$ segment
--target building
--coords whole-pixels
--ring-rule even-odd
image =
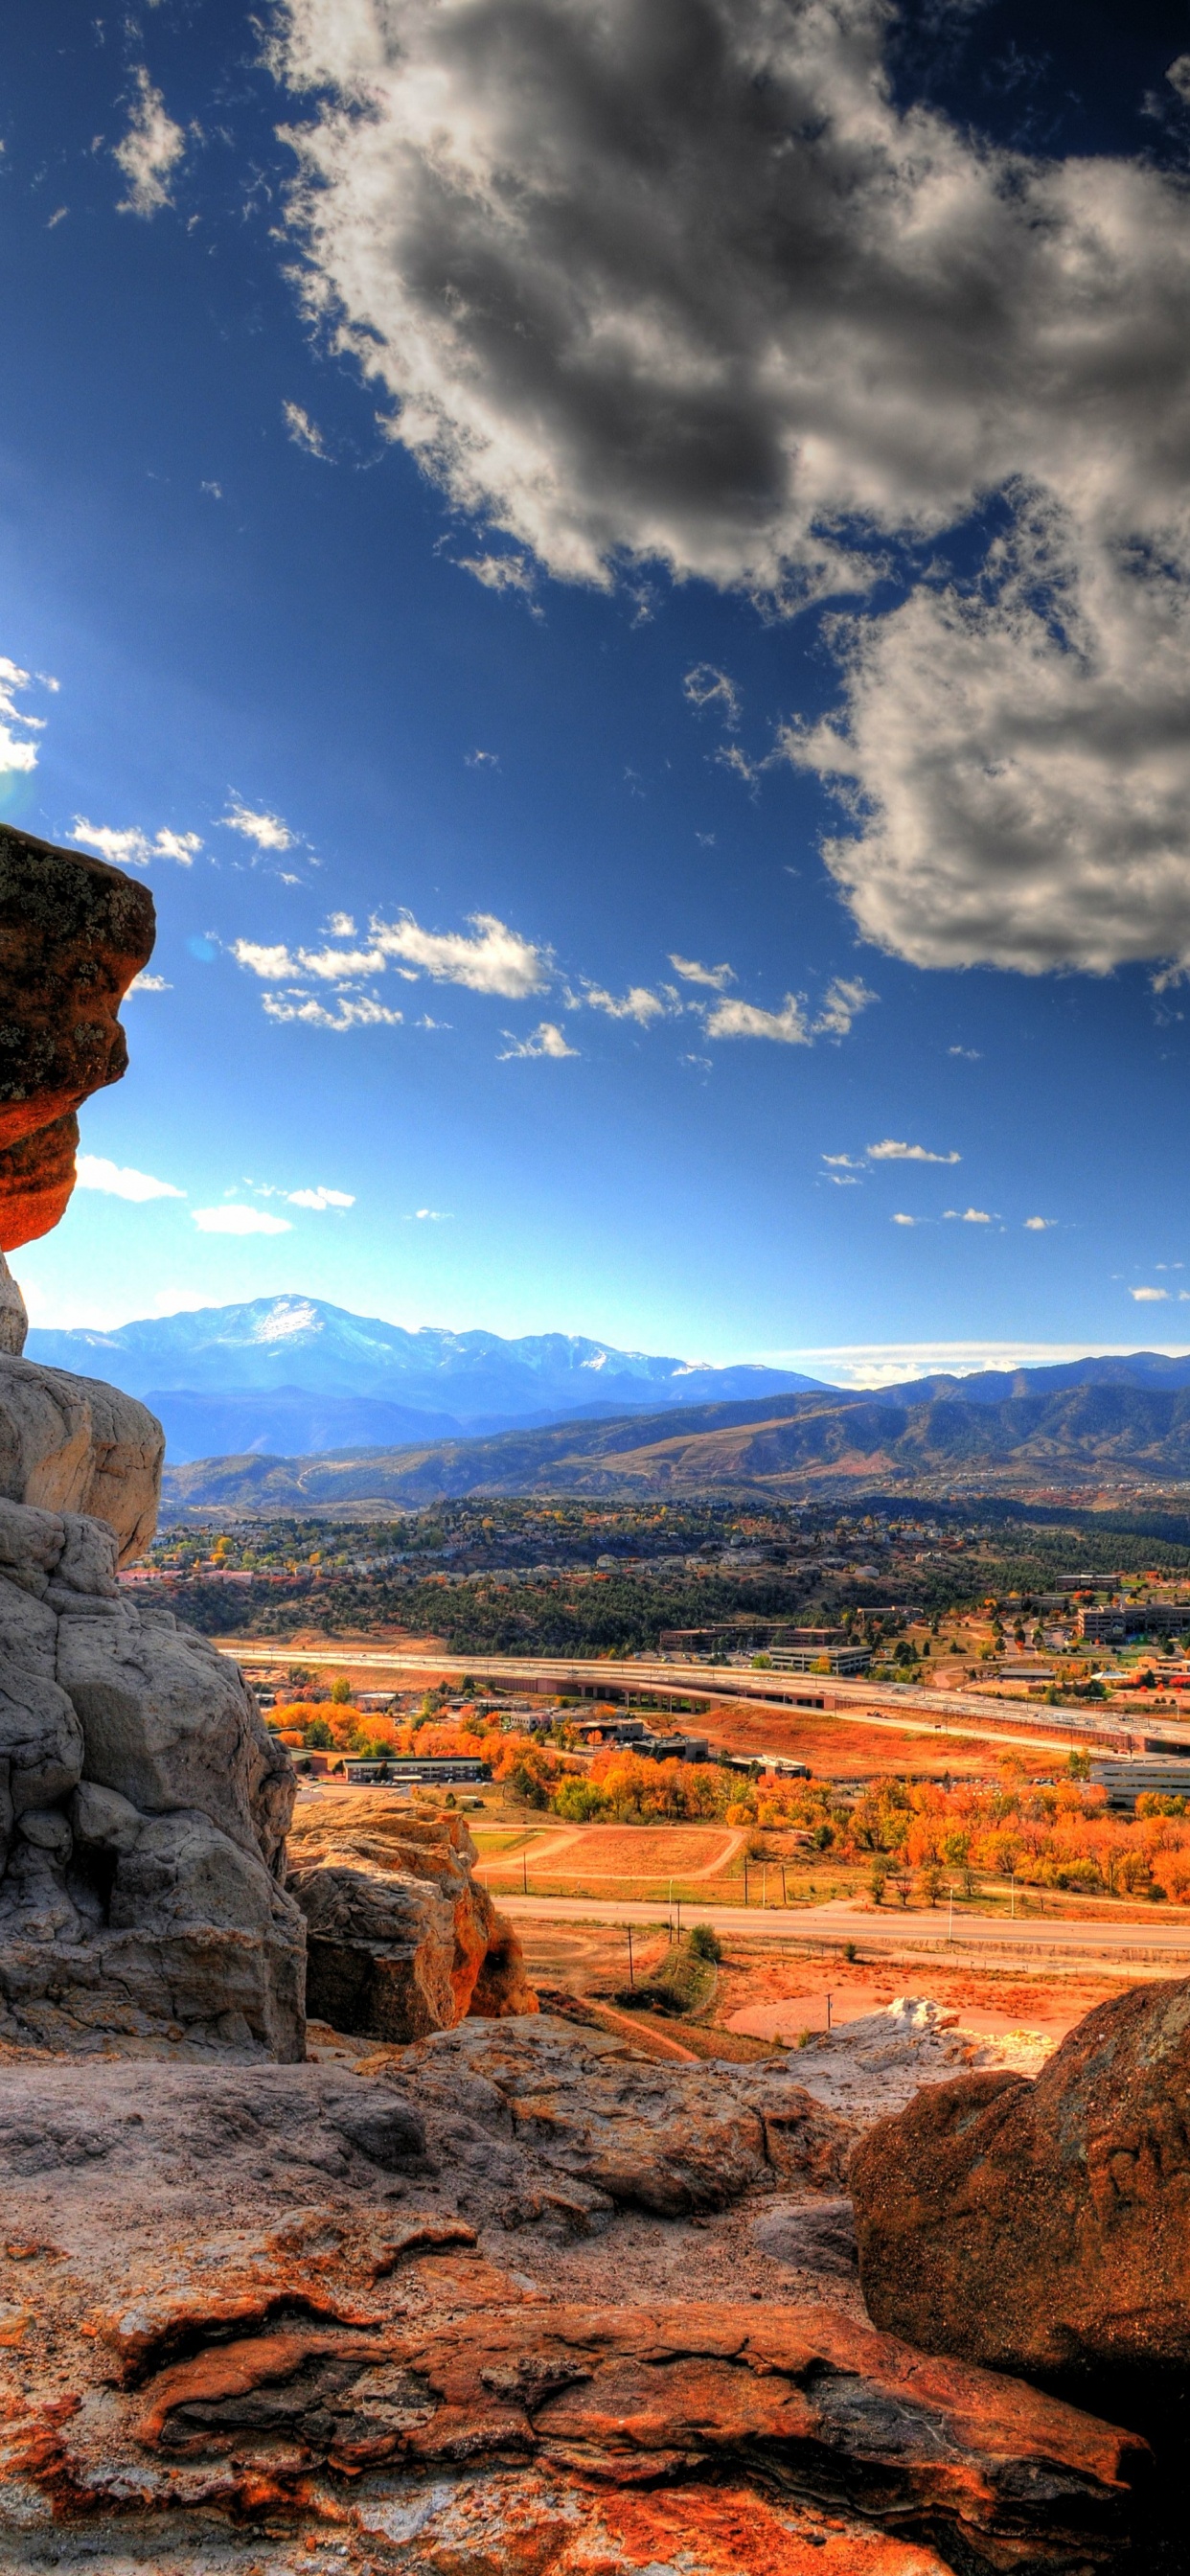
[[[491,1766],[479,1760],[461,1757],[425,1757],[394,1755],[374,1760],[346,1758],[342,1766],[348,1783],[354,1785],[418,1782],[449,1785],[458,1782],[483,1782],[491,1779]]]
[[[1168,1637],[1185,1635],[1190,1629],[1190,1602],[1133,1602],[1121,1606],[1096,1610],[1083,1609],[1078,1616],[1079,1635],[1087,1641],[1101,1644],[1119,1642],[1130,1636]]]
[[[872,1659],[871,1650],[861,1646],[826,1645],[782,1646],[769,1649],[774,1670],[803,1673],[826,1670],[835,1675],[855,1675],[867,1672]]]
[[[1106,1788],[1109,1806],[1129,1810],[1134,1809],[1137,1797],[1143,1792],[1190,1797],[1190,1759],[1122,1757],[1114,1760],[1092,1761],[1090,1775],[1092,1784]]]

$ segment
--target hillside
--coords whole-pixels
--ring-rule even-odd
[[[1174,1483],[1190,1479],[1190,1390],[1095,1384],[972,1404],[951,1393],[905,1404],[894,1389],[876,1398],[859,1393],[801,1394],[766,1403],[709,1405],[597,1424],[576,1422],[478,1440],[426,1442],[388,1450],[305,1459],[227,1457],[166,1471],[166,1499],[171,1513],[204,1508],[272,1513],[313,1508],[326,1511],[362,1502],[420,1506],[442,1496],[525,1493],[682,1496],[711,1491],[796,1493],[890,1486],[928,1491],[944,1486],[993,1491],[1052,1481],[1092,1487],[1119,1475]]]

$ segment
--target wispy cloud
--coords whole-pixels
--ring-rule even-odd
[[[128,131],[113,153],[128,185],[128,195],[120,200],[117,209],[147,219],[172,203],[170,181],[185,153],[186,138],[183,129],[169,117],[162,93],[152,82],[145,66],[135,70],[135,90]]]
[[[284,996],[269,991],[261,998],[265,1015],[280,1023],[302,1023],[342,1034],[358,1028],[403,1025],[403,1012],[385,1007],[370,996],[339,996],[332,1011],[312,996],[293,993]]]
[[[423,1207],[409,1213],[404,1221],[439,1223],[453,1221],[450,1212],[440,1211],[430,1207]]]
[[[288,437],[291,442],[319,461],[331,461],[321,432],[301,405],[291,400],[284,400],[282,407]]]
[[[728,963],[710,967],[672,952],[668,961],[683,981],[721,993],[738,979]]]
[[[252,809],[236,798],[227,813],[218,819],[222,828],[233,830],[256,845],[262,851],[281,853],[294,847],[297,837],[279,816],[271,812]]]
[[[733,730],[738,726],[742,710],[740,693],[734,681],[716,666],[704,661],[686,672],[683,682],[683,692],[689,703],[701,710],[710,706],[716,708],[725,724]]]
[[[634,986],[622,997],[617,997],[596,984],[584,983],[582,998],[586,1005],[618,1020],[633,1020],[643,1027],[672,1014],[675,999],[665,997],[646,987]]]
[[[892,1139],[885,1139],[868,1147],[867,1152],[870,1161],[909,1161],[926,1164],[951,1165],[958,1164],[962,1157],[957,1151],[935,1152],[921,1145]]]
[[[173,989],[172,984],[161,975],[154,974],[141,970],[133,979],[127,989],[125,999],[141,994],[156,994]]]
[[[37,767],[38,745],[32,737],[44,729],[44,720],[31,715],[17,706],[15,693],[24,693],[32,684],[31,674],[7,657],[0,656],[0,776],[6,773],[29,774]],[[47,684],[56,688],[57,682]]]
[[[203,846],[201,838],[195,833],[178,833],[164,827],[152,838],[137,827],[96,826],[83,816],[77,814],[67,838],[79,845],[96,850],[114,866],[148,866],[155,859],[167,859],[189,868]]]
[[[77,1157],[76,1184],[80,1189],[98,1192],[135,1203],[144,1203],[159,1199],[185,1199],[185,1191],[170,1183],[131,1167],[120,1167],[107,1158],[83,1153]]]
[[[468,573],[482,585],[494,591],[528,594],[535,588],[535,573],[527,557],[511,554],[485,555],[459,558],[458,567]]]
[[[265,1210],[237,1203],[192,1211],[193,1222],[202,1233],[242,1237],[254,1235],[276,1236],[292,1230],[292,1221]]]
[[[970,1207],[963,1211],[948,1209],[944,1211],[944,1219],[983,1225],[993,1223],[992,1213]]]
[[[344,1211],[355,1205],[355,1195],[322,1186],[281,1193],[288,1204],[313,1212],[324,1212],[328,1210]]]
[[[560,1027],[555,1023],[543,1020],[528,1038],[519,1041],[512,1032],[502,1032],[510,1043],[500,1052],[499,1061],[507,1061],[519,1058],[548,1058],[558,1060],[575,1057],[580,1052],[568,1044]]]
[[[828,986],[820,1012],[813,1024],[813,1034],[845,1036],[849,1033],[856,1017],[880,998],[859,979],[834,978]]]

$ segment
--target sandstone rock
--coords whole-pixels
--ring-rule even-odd
[[[0,1251],[0,1352],[18,1357],[24,1349],[28,1326],[27,1312],[23,1295],[17,1282],[13,1277],[3,1255]]]
[[[156,926],[149,890],[108,865],[0,826],[0,1242],[6,1251],[49,1230],[62,1214],[73,1186],[78,1106],[90,1093],[122,1077],[128,1051],[116,1011],[129,982],[151,955]]]
[[[472,1873],[477,1854],[464,1819],[455,1812],[413,1815],[376,1796],[329,1794],[296,1816],[289,1837],[290,1886],[308,1921],[308,2010],[337,2029],[396,2042],[411,2041],[453,2025],[470,2011],[490,2017],[538,2008],[524,1974],[520,1944]]]
[[[1190,1982],[1141,1986],[1097,2007],[1070,2033],[1035,2082],[1009,2074],[975,2074],[922,2094],[904,2113],[875,2127],[857,2150],[852,2173],[864,2294],[874,2319],[924,2346],[1029,2374],[1083,2374],[1186,2371],[1190,2357]]]
[[[856,2273],[858,2257],[854,2211],[851,2200],[843,2197],[820,2197],[796,2202],[781,2202],[762,2212],[752,2223],[752,2239],[765,2254],[786,2266],[814,2271],[837,2278],[852,2278]]]
[[[201,1637],[158,1610],[145,1611],[126,1593],[113,1600],[62,1594],[57,1636],[57,1673],[83,1728],[87,1780],[112,1790],[149,1815],[196,1808],[245,1852],[260,1852],[253,1811],[266,1781],[267,1865],[275,1859],[277,1832],[295,1792],[295,1775],[286,1750],[268,1738],[240,1670]]]
[[[850,2150],[852,2131],[804,2094],[782,2069],[660,2065],[614,2039],[542,2016],[494,2021],[470,2020],[407,2051],[393,2075],[423,2101],[452,2105],[491,2130],[516,2138],[549,2170],[606,2194],[611,2201],[672,2217],[725,2206],[746,2192],[798,2174],[805,2181],[838,2181]]]
[[[155,1531],[165,1437],[155,1417],[138,1401],[105,1384],[41,1366],[0,1352],[0,1495],[59,1515],[69,1513],[105,1521],[117,1534],[120,1563],[141,1554]]]

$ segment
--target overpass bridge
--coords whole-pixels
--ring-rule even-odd
[[[1190,1723],[1131,1718],[1123,1712],[1044,1707],[967,1692],[736,1667],[713,1667],[657,1657],[605,1660],[544,1656],[524,1657],[433,1649],[413,1652],[345,1644],[341,1649],[305,1649],[224,1639],[220,1648],[249,1674],[287,1659],[382,1682],[391,1677],[393,1690],[429,1675],[460,1677],[465,1674],[507,1692],[642,1703],[672,1712],[677,1704],[704,1709],[710,1705],[788,1712],[817,1709],[843,1720],[905,1733],[945,1733],[992,1742],[1014,1741],[1057,1752],[1190,1754]]]

